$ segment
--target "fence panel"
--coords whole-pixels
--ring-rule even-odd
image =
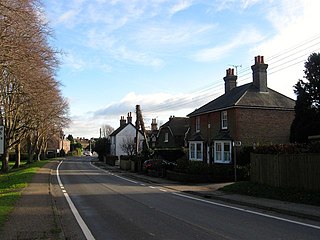
[[[251,177],[251,181],[276,187],[287,188],[293,188],[303,190],[316,191],[320,191],[320,154],[285,154],[281,155],[269,154],[251,154],[251,168],[250,173]]]

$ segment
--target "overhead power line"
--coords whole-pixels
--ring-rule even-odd
[[[282,51],[269,57],[265,59],[269,66],[268,71],[268,75],[276,73],[288,68],[306,61],[306,57],[312,53],[320,50],[320,33],[314,36]],[[191,96],[187,98],[175,98],[169,99],[165,102],[149,108],[144,109],[144,112],[154,114],[158,112],[174,110],[180,107],[184,107],[188,106],[192,107],[195,103],[199,104],[198,103],[215,99],[219,94],[223,88],[222,80],[221,81],[198,88],[186,94]],[[231,65],[236,68],[236,72],[238,75],[238,83],[244,82],[252,79],[251,65],[243,68],[237,73],[237,69],[241,65]]]

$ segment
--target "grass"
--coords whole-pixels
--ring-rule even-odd
[[[248,181],[241,182],[237,182],[233,184],[224,187],[219,190],[227,192],[257,197],[273,199],[291,202],[320,206],[320,192],[310,192],[300,191],[293,189],[285,189],[273,187],[268,186],[250,182]]]
[[[21,163],[21,167],[15,169],[11,169],[9,173],[5,174],[0,174],[0,226],[3,226],[4,222],[5,222],[8,215],[13,209],[17,200],[20,198],[22,189],[25,188],[39,168],[49,162],[47,161],[40,161],[30,164]],[[10,163],[11,166],[14,165]]]

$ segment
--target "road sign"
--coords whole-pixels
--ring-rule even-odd
[[[4,130],[4,126],[0,126],[0,154],[4,154],[4,143],[5,139]]]

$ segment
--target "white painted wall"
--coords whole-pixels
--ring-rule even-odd
[[[128,124],[126,127],[115,136],[111,136],[111,154],[119,157],[122,155],[127,155],[127,153],[122,150],[121,147],[122,143],[128,139],[132,139],[134,142],[134,140],[136,136],[136,129],[132,124]],[[143,139],[144,141],[144,137],[139,131],[139,140],[140,142],[139,149],[142,149]]]

